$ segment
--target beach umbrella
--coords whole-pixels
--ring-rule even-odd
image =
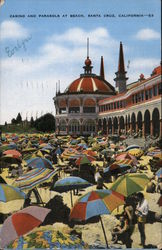
[[[115,209],[119,206],[124,204],[124,196],[114,191],[110,190],[96,190],[87,193],[78,199],[78,200],[72,209],[70,215],[70,219],[82,221],[84,221],[90,218],[95,216],[99,216],[105,214],[109,214]],[[102,227],[107,247],[108,249],[108,244],[105,231],[101,217],[100,218]]]
[[[132,145],[128,146],[125,150],[125,151],[129,151],[131,149],[139,149],[141,147],[137,145]]]
[[[120,164],[115,163],[111,164],[111,166],[106,167],[103,172],[104,172],[104,174],[110,173],[110,174],[114,175],[118,173],[122,173],[122,172],[127,170],[131,168],[131,165],[125,164]]]
[[[84,154],[89,155],[93,157],[96,157],[97,156],[97,152],[87,149],[88,150],[84,150],[83,153]]]
[[[12,149],[14,150],[7,150],[3,152],[3,154],[11,157],[14,158],[20,159],[22,155],[21,154],[19,151]]]
[[[25,199],[26,195],[22,191],[21,192],[19,188],[16,188],[12,186],[5,184],[0,183],[0,201],[3,202],[7,202],[13,200],[21,199]]]
[[[57,148],[55,152],[56,154],[61,155],[62,154],[62,150],[59,148]]]
[[[28,147],[22,150],[22,152],[23,154],[31,152],[37,151],[37,148],[29,147]]]
[[[26,161],[27,163],[27,167],[36,168],[44,168],[53,169],[52,162],[45,158],[37,157],[36,158],[32,158]]]
[[[130,173],[121,176],[113,183],[110,189],[114,191],[118,192],[126,197],[132,194],[140,191],[144,189],[147,183],[150,181],[146,174],[138,173]]]
[[[135,149],[131,149],[129,150],[129,154],[130,154],[138,158],[142,156],[144,152],[142,152],[144,151],[139,148],[133,148]]]
[[[87,149],[88,147],[86,143],[79,143],[78,146],[84,149]]]
[[[11,155],[4,155],[1,157],[1,161],[6,163],[15,164],[13,163],[17,164],[21,163],[22,159],[20,158],[16,158]]]
[[[0,244],[2,248],[6,247],[9,243],[13,241],[17,238],[25,234],[26,234],[36,227],[40,225],[44,220],[47,215],[51,210],[46,208],[43,208],[35,206],[32,206],[25,208],[13,214],[7,218],[4,222],[0,232]]]
[[[92,184],[88,182],[88,181],[81,178],[80,177],[70,176],[71,177],[67,177],[63,179],[58,180],[54,185],[54,187],[52,187],[52,190],[57,192],[61,193],[69,191],[76,189],[80,189],[90,187],[88,186],[92,186]],[[72,196],[72,192],[70,192],[71,198],[71,206],[73,206]]]
[[[162,168],[160,168],[156,173],[156,175],[158,178],[162,178]]]
[[[58,173],[58,169],[53,170],[46,168],[36,168],[32,170],[27,172],[27,173],[22,175],[17,179],[14,181],[13,185],[20,188],[20,190],[29,190],[34,188],[38,186],[43,183],[48,182],[50,182],[53,177]]]
[[[97,160],[95,158],[89,155],[85,155],[76,160],[76,165],[90,164],[91,162]]]
[[[44,156],[42,152],[40,151],[42,150],[38,150],[38,151],[33,153],[31,157],[32,158],[37,158],[38,157],[43,158]]]
[[[133,162],[133,160],[131,159],[122,159],[124,160],[120,159],[122,160],[117,160],[112,164],[123,165],[134,165]]]
[[[126,159],[131,160],[132,160],[132,161],[135,166],[138,162],[135,156],[130,154],[128,153],[130,152],[124,152],[119,154],[118,153],[115,157],[116,162],[117,161],[122,160],[128,160]]]
[[[87,249],[87,244],[81,239],[80,239],[78,235],[71,233],[71,234],[63,232],[63,231],[49,229],[48,227],[43,227],[45,228],[35,230],[27,235],[22,236],[18,239],[15,240],[15,241],[8,245],[8,248],[13,249],[13,248],[20,249]]]

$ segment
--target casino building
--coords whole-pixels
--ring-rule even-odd
[[[77,79],[73,81],[65,91],[64,93],[57,92],[55,97],[53,98],[56,110],[56,133],[61,135],[66,134],[88,135],[94,133],[94,134],[101,130],[105,134],[129,134],[141,132],[143,136],[149,135],[156,136],[162,136],[162,119],[161,96],[162,92],[161,69],[161,65],[155,68],[152,72],[149,78],[145,79],[144,75],[140,74],[139,80],[128,85],[124,62],[123,46],[120,42],[118,70],[115,74],[116,76],[114,80],[116,84],[116,89],[105,79],[104,72],[104,62],[101,56],[100,75],[92,74],[92,63],[88,54],[83,67],[84,73]]]

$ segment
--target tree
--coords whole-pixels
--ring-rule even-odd
[[[17,124],[17,122],[15,118],[14,117],[11,121],[12,124]]]
[[[48,131],[46,132],[54,131],[55,129],[55,119],[53,115],[49,113],[46,114],[39,118],[35,120],[34,125],[35,128],[40,131],[44,132]]]
[[[18,113],[16,120],[17,123],[21,123],[22,122],[22,118],[20,113]]]
[[[31,127],[34,127],[34,121],[33,117],[31,117],[30,124]]]

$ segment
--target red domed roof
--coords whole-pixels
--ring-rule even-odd
[[[113,86],[110,85],[107,81],[96,76],[84,76],[77,79],[71,83],[67,90],[67,92],[73,93],[74,92],[84,92],[91,93],[96,92],[103,93],[107,94],[106,93],[114,92],[114,90]]]

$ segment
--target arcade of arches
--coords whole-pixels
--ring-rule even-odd
[[[69,120],[61,119],[59,125],[60,132],[65,132],[71,134],[83,134],[81,133],[88,134],[95,133],[97,131],[96,128],[96,121],[92,119],[85,119],[82,121],[77,119],[73,119]]]
[[[135,114],[134,112],[130,114],[126,115],[118,116],[114,116],[101,119],[101,117],[98,121],[98,130],[102,130],[104,134],[130,134],[137,133],[141,131],[141,134],[144,136],[150,135],[153,136],[162,136],[162,120],[160,120],[160,113],[158,109],[159,108],[154,108],[154,109],[151,113],[148,109],[146,110],[145,111],[143,115],[141,111],[140,111]]]

